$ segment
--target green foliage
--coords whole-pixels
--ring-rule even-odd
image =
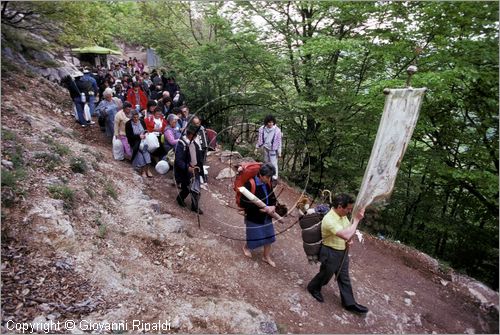
[[[107,225],[105,224],[99,224],[98,227],[97,233],[97,237],[104,239],[106,237],[107,233]]]
[[[107,182],[105,186],[105,191],[108,196],[115,200],[119,199],[118,198],[118,195],[116,190],[113,185],[109,182]]]
[[[54,171],[56,167],[62,164],[62,160],[60,155],[56,153],[43,152],[39,152],[34,155],[35,160],[36,159],[42,159],[44,168],[48,171]]]
[[[70,154],[71,152],[70,148],[68,146],[58,143],[54,143],[52,146],[52,148],[55,152],[61,156],[66,156]]]
[[[72,157],[70,161],[70,166],[71,170],[75,173],[86,173],[86,172],[88,169],[88,167],[85,160],[83,158],[79,157]]]
[[[51,195],[54,199],[58,199],[63,200],[64,205],[63,206],[65,210],[70,210],[74,208],[76,204],[75,201],[75,191],[67,186],[63,185],[52,185],[48,187],[48,190]]]
[[[2,129],[2,131],[1,136],[3,141],[13,141],[17,138],[15,133],[11,131],[6,129]],[[2,64],[3,66],[3,63]]]
[[[55,151],[58,155],[62,156],[66,156],[70,154],[71,152],[70,148],[69,147],[54,140],[53,137],[48,136],[44,136],[42,139],[43,142],[49,145],[49,149],[52,151]]]
[[[25,170],[21,169],[17,169],[13,171],[5,170],[7,169],[2,169],[1,178],[1,183],[2,187],[8,187],[16,189],[17,188],[17,184],[18,182],[23,180],[26,176],[26,174]]]

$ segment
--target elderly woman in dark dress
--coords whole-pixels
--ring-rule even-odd
[[[132,156],[131,158],[133,167],[136,168],[142,177],[154,177],[150,170],[149,165],[151,162],[151,157],[147,147],[146,143],[141,144],[146,136],[146,127],[144,121],[140,117],[140,113],[136,111],[132,111],[132,119],[125,123],[125,130],[126,134],[129,144],[132,149]]]
[[[271,178],[275,173],[275,169],[273,165],[267,163],[262,165],[258,174],[254,177],[255,185],[255,196],[267,205],[265,208],[260,208],[252,202],[242,195],[240,201],[240,205],[245,211],[246,239],[246,243],[243,247],[244,254],[248,257],[252,256],[251,251],[262,246],[264,247],[262,260],[273,267],[277,266],[270,257],[271,251],[271,245],[275,240],[275,234],[271,216],[269,214],[275,211],[276,198],[271,185]],[[247,181],[244,186],[247,190],[251,190],[251,186],[250,181]]]

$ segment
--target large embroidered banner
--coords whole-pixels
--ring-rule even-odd
[[[361,187],[356,199],[352,217],[360,210],[365,208],[372,203],[389,197],[393,189],[396,177],[403,157],[412,135],[417,122],[421,105],[426,89],[427,88],[407,88],[403,89],[388,89],[384,90],[386,97],[384,110],[370,157],[363,179]]]

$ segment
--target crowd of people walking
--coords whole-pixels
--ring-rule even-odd
[[[120,159],[129,160],[136,171],[144,178],[153,178],[153,166],[163,163],[174,168],[174,177],[178,188],[176,200],[179,206],[187,208],[186,199],[191,195],[191,210],[201,215],[203,211],[200,207],[201,184],[207,181],[204,168],[207,152],[214,140],[214,132],[209,132],[202,125],[201,119],[195,115],[191,115],[183,94],[173,75],[165,70],[146,72],[144,64],[136,59],[130,59],[111,64],[109,69],[101,67],[93,69],[83,68],[72,76],[63,77],[62,83],[69,91],[74,107],[77,121],[84,129],[96,123],[91,118],[96,118],[100,128],[108,138],[113,139],[113,150],[121,151]],[[264,163],[243,185],[264,204],[262,208],[243,196],[239,205],[245,211],[246,241],[242,249],[245,256],[252,257],[252,251],[263,246],[262,260],[273,267],[277,266],[271,257],[271,245],[276,239],[272,219],[277,201],[274,190],[278,177],[278,160],[282,152],[282,134],[274,116],[268,115],[259,129],[255,151],[256,156],[261,153]],[[349,195],[339,195],[333,203],[333,207],[323,220],[322,233],[323,241],[319,255],[321,263],[320,271],[307,286],[309,293],[320,302],[324,301],[321,290],[335,274],[340,289],[342,304],[346,310],[358,313],[365,313],[369,310],[355,301],[350,283],[346,245],[351,243],[357,223],[351,226],[346,216],[352,211],[354,201]]]
[[[179,204],[185,206],[184,198],[192,192],[192,210],[202,214],[203,212],[198,206],[199,195],[188,188],[194,178],[200,178],[200,182],[204,182],[203,165],[209,145],[208,137],[212,133],[211,141],[215,143],[215,132],[206,132],[199,117],[191,115],[183,94],[172,73],[165,70],[153,70],[150,75],[141,61],[130,58],[129,61],[124,60],[110,64],[110,67],[83,68],[70,76],[63,78],[62,83],[68,90],[73,101],[76,121],[84,128],[96,124],[93,118],[97,121],[100,128],[108,138],[113,140],[113,149],[118,145],[121,159],[129,160],[134,168],[142,177],[151,178],[155,175],[151,172],[159,162],[168,162],[170,166],[175,167],[175,179],[181,190],[178,199]],[[187,153],[177,150],[178,143],[186,144]]]

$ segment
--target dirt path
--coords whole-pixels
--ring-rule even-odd
[[[176,206],[172,187],[148,193],[152,196],[163,198],[162,210],[170,212],[177,216],[187,216],[194,226],[190,231],[193,236],[201,236],[208,233],[216,235],[219,244],[229,246],[232,254],[223,256],[226,260],[221,267],[210,262],[216,250],[203,250],[202,254],[207,256],[201,260],[209,266],[212,274],[224,281],[232,282],[235,286],[232,290],[218,292],[230,298],[235,295],[244,297],[246,301],[273,315],[277,323],[293,333],[354,333],[391,332],[418,333],[435,331],[439,333],[459,333],[474,330],[479,332],[488,331],[493,324],[486,326],[481,311],[471,304],[464,304],[464,298],[454,285],[443,284],[443,278],[433,271],[432,264],[427,264],[425,258],[418,260],[417,253],[401,246],[392,246],[366,235],[364,243],[356,243],[351,250],[351,272],[355,294],[359,302],[367,305],[371,311],[364,317],[351,314],[342,310],[336,283],[331,282],[323,293],[327,300],[322,304],[317,302],[305,290],[308,281],[317,273],[319,265],[308,265],[302,249],[299,227],[292,216],[284,225],[276,224],[276,230],[282,232],[273,246],[273,255],[278,266],[272,268],[260,260],[260,253],[256,253],[251,260],[246,259],[240,250],[244,239],[243,218],[236,210],[220,203],[227,202],[233,206],[234,195],[230,178],[218,182],[214,177],[227,165],[220,163],[218,155],[210,155],[207,163],[210,167],[209,192],[204,192],[201,202],[204,213],[200,218],[201,229],[196,228],[196,215]],[[280,201],[286,203],[290,209],[300,196],[299,192],[285,185],[277,188],[276,193],[280,194]],[[233,276],[228,277],[227,273],[232,269]]]

